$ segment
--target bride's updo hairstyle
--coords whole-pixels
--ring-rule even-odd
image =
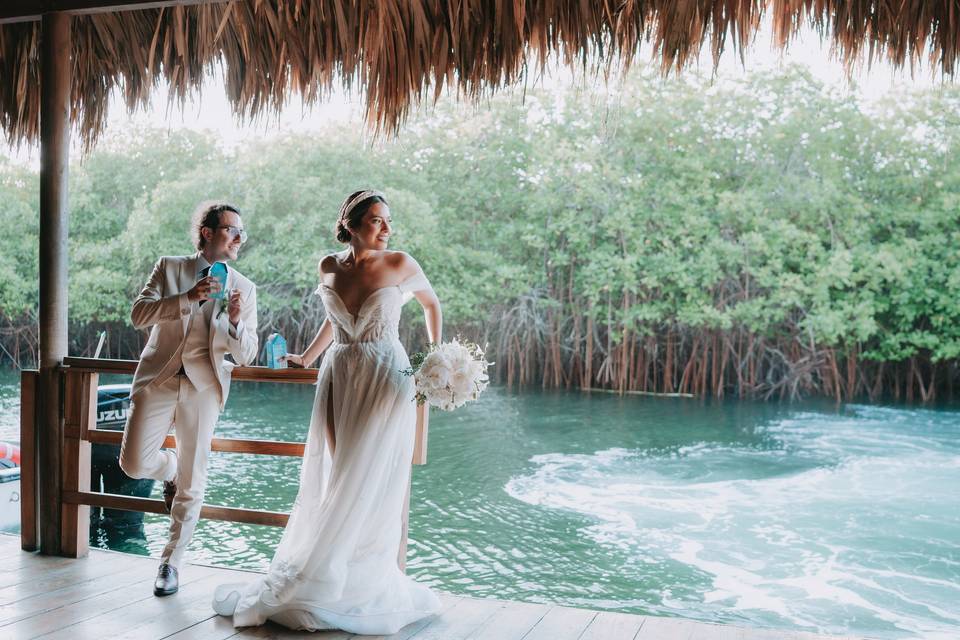
[[[351,236],[349,229],[357,229],[363,217],[372,206],[377,203],[388,205],[383,194],[377,191],[369,190],[361,190],[353,193],[345,199],[340,208],[335,230],[337,241],[346,244],[350,242]]]

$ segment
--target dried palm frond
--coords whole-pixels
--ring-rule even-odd
[[[119,87],[130,109],[146,103],[153,88],[163,81],[171,86],[171,99],[183,103],[190,93],[199,91],[212,68],[221,67],[229,100],[239,118],[250,118],[282,109],[292,94],[300,94],[308,105],[322,99],[338,79],[348,87],[358,83],[367,98],[367,119],[376,129],[395,130],[415,103],[438,96],[446,86],[470,100],[520,80],[532,65],[542,68],[552,56],[568,64],[609,71],[611,64],[629,65],[643,43],[651,44],[665,73],[685,67],[709,43],[715,63],[730,40],[740,52],[753,39],[765,12],[771,12],[777,44],[785,47],[803,24],[813,24],[848,64],[884,56],[896,66],[925,60],[948,76],[954,74],[960,36],[960,11],[955,0],[883,2],[856,0],[555,0],[536,2],[498,0],[234,0],[229,2],[84,15],[73,18],[73,116],[87,145],[94,141],[104,126],[108,95]],[[40,23],[0,24],[0,125],[11,142],[35,141],[39,133],[39,61]]]

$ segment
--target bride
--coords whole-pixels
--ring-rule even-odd
[[[233,616],[234,627],[264,624],[267,619],[293,629],[339,629],[358,634],[389,634],[440,609],[440,602],[431,590],[408,577],[398,568],[397,557],[401,540],[402,512],[412,459],[416,416],[413,378],[400,373],[411,365],[397,334],[402,305],[414,296],[423,307],[429,342],[440,343],[442,318],[439,301],[417,262],[404,252],[387,250],[392,221],[385,197],[375,190],[352,193],[341,206],[336,228],[337,239],[349,248],[321,259],[319,290],[327,317],[304,354],[286,356],[293,365],[307,366],[327,350],[319,370],[316,396],[301,470],[299,490],[286,527],[267,574],[250,583],[218,586],[212,607],[220,615]]]

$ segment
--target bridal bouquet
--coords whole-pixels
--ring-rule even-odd
[[[403,374],[415,376],[416,398],[418,405],[427,403],[447,411],[455,409],[469,400],[475,400],[490,382],[486,370],[490,364],[485,359],[483,350],[476,343],[462,342],[458,339],[439,344],[431,344],[426,353],[418,352],[411,357],[411,368],[404,370]]]

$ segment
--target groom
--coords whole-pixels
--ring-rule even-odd
[[[179,584],[178,570],[199,517],[207,478],[207,461],[215,424],[226,402],[234,364],[223,358],[229,354],[237,364],[248,365],[258,353],[256,289],[253,283],[233,268],[227,269],[226,293],[222,299],[211,297],[221,290],[217,278],[207,274],[212,264],[236,259],[246,235],[238,208],[224,203],[203,203],[194,214],[191,230],[198,253],[189,256],[161,257],[141,293],[134,302],[130,319],[137,329],[152,329],[134,374],[130,406],[120,454],[120,467],[131,478],[151,478],[164,481],[163,497],[171,519],[169,541],[163,551],[153,594],[163,597],[177,592]],[[176,431],[176,453],[160,448],[172,425]]]

